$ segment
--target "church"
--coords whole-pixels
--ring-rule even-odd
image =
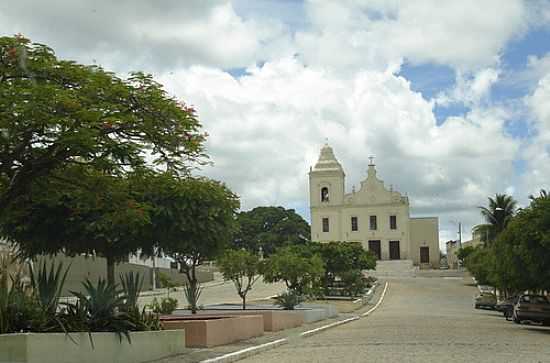
[[[311,240],[322,242],[339,241],[360,242],[364,248],[371,251],[380,260],[409,260],[416,266],[423,268],[438,268],[440,259],[439,244],[439,226],[437,217],[411,218],[408,198],[392,188],[386,188],[382,180],[377,177],[375,165],[372,158],[370,158],[367,177],[361,184],[359,190],[352,189],[351,193],[345,192],[345,174],[331,147],[327,143],[322,147],[319,159],[315,166],[310,168],[309,179],[311,223]]]

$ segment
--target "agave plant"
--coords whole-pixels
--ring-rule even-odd
[[[192,314],[196,314],[196,312],[198,308],[198,301],[202,292],[202,287],[197,283],[187,283],[184,287],[184,294],[186,298],[192,313]]]
[[[77,298],[81,309],[85,309],[86,313],[86,325],[89,332],[114,332],[118,334],[121,340],[123,335],[130,341],[129,331],[135,330],[136,326],[131,320],[127,313],[123,311],[126,296],[116,289],[116,285],[110,284],[104,279],[99,278],[96,287],[88,278],[82,283],[86,293],[72,292]]]
[[[143,286],[144,277],[139,274],[139,272],[135,273],[135,275],[133,271],[125,274],[121,274],[120,278],[123,294],[125,298],[124,303],[124,310],[128,312],[133,310],[135,311],[139,311],[138,304],[138,299]]]
[[[63,272],[63,263],[60,263],[56,269],[55,262],[51,261],[50,270],[46,265],[45,259],[39,267],[36,276],[33,270],[34,269],[30,268],[31,281],[32,289],[40,307],[47,315],[53,317],[56,313],[60,298],[70,266],[68,266]]]

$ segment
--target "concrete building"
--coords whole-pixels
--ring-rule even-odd
[[[332,148],[326,144],[321,150],[319,160],[309,173],[310,204],[311,220],[311,239],[322,242],[335,241],[347,241],[360,242],[364,248],[371,251],[381,260],[411,260],[413,264],[425,267],[438,268],[440,259],[438,217],[410,218],[408,197],[391,188],[386,188],[382,180],[378,179],[372,157],[368,167],[368,176],[361,184],[360,189],[356,191],[354,187],[350,194],[345,192],[345,174],[342,167],[335,157]]]

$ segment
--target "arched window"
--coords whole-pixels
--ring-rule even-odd
[[[321,202],[328,202],[329,200],[329,191],[328,187],[323,187],[321,190]]]

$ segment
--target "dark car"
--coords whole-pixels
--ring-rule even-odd
[[[514,306],[512,315],[513,321],[519,324],[523,321],[529,321],[541,323],[545,325],[550,325],[550,301],[547,297],[540,295],[525,294],[520,296],[517,302]]]
[[[519,297],[517,296],[513,296],[505,299],[499,302],[495,307],[496,310],[502,312],[505,318],[508,320],[512,318],[514,305],[515,305]]]
[[[474,298],[474,307],[477,309],[495,309],[495,307],[497,302],[496,297],[493,293],[482,292]]]

